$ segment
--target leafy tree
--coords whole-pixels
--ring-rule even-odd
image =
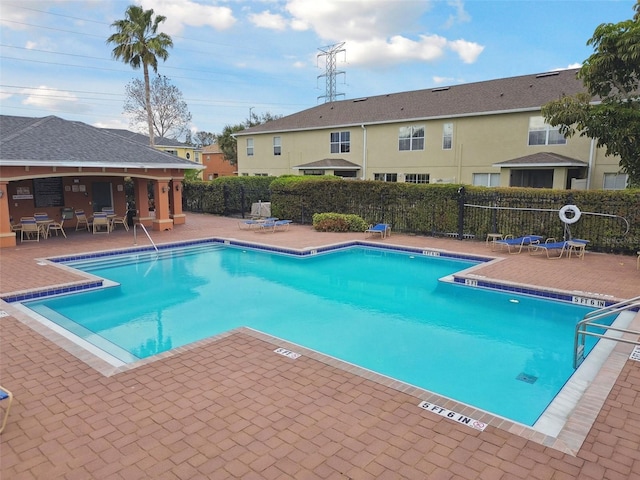
[[[176,86],[172,85],[166,76],[157,75],[151,83],[149,96],[152,113],[152,123],[155,136],[162,138],[169,138],[176,139],[188,132],[192,116],[186,103],[183,99],[182,93]],[[124,106],[124,113],[128,115],[132,126],[143,124],[147,121],[147,96],[145,84],[139,79],[133,79],[126,87],[126,98]]]
[[[116,59],[121,60],[135,69],[143,67],[147,121],[150,145],[154,147],[153,120],[150,95],[149,65],[157,74],[158,57],[164,61],[168,58],[167,48],[174,46],[171,37],[164,33],[156,33],[160,23],[165,21],[166,17],[158,15],[154,17],[153,9],[145,10],[135,5],[130,5],[125,12],[126,19],[114,21],[111,25],[118,31],[107,38],[107,44],[115,44],[111,55]]]
[[[230,162],[231,165],[237,165],[237,141],[234,134],[247,128],[253,127],[282,117],[282,115],[274,115],[268,112],[259,115],[251,112],[250,117],[240,124],[234,125],[226,125],[221,134],[217,135],[216,139],[219,146],[220,150],[224,155],[224,160]]]
[[[633,19],[614,24],[602,24],[597,27],[592,38],[586,43],[593,46],[595,51],[584,63],[578,73],[588,92],[572,96],[567,96],[543,106],[542,113],[548,123],[553,126],[558,126],[561,133],[568,138],[579,132],[583,136],[597,140],[598,147],[606,146],[606,155],[616,155],[620,157],[620,167],[629,177],[629,185],[640,185],[640,0],[634,6],[635,14]]]
[[[193,141],[196,145],[207,146],[211,145],[216,143],[216,136],[214,133],[203,131],[199,131],[195,133]]]

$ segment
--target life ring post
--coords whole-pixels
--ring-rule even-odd
[[[559,211],[559,216],[560,220],[566,224],[571,224],[575,223],[579,220],[581,216],[581,212],[579,208],[575,205],[564,205]],[[568,212],[571,216],[567,216]]]

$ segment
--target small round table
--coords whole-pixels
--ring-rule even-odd
[[[570,259],[573,251],[578,258],[584,259],[584,255],[585,251],[586,243],[582,242],[577,242],[569,240],[566,244],[568,248],[568,256]]]
[[[503,238],[503,234],[499,233],[488,233],[486,239],[486,243],[488,246],[491,241],[491,245],[492,251],[495,247],[495,244],[497,240],[502,240]]]

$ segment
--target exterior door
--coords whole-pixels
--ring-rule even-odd
[[[100,212],[105,207],[113,207],[112,192],[112,184],[109,182],[92,182],[92,203],[94,212]]]

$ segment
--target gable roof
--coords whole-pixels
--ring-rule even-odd
[[[39,118],[10,116],[0,115],[0,166],[58,166],[83,167],[177,169],[203,169],[201,165],[152,148],[108,131],[81,122],[65,120],[55,116]]]
[[[492,167],[513,167],[511,168],[525,167],[529,168],[534,167],[587,167],[589,163],[577,159],[549,152],[539,152],[534,154],[524,156],[493,164]]]
[[[103,128],[103,130],[107,131],[144,145],[149,145],[149,136],[144,134],[130,131],[125,129],[107,128]],[[154,142],[156,147],[171,147],[190,148],[197,149],[195,146],[186,144],[175,139],[169,139],[161,137],[154,137]]]
[[[313,169],[324,170],[328,169],[335,170],[359,170],[362,168],[360,166],[344,159],[337,158],[335,159],[328,158],[300,165],[294,166],[291,168],[298,169]]]
[[[353,126],[433,119],[496,114],[510,112],[539,110],[543,105],[564,95],[572,95],[585,91],[583,84],[576,76],[578,69],[572,69],[451,86],[396,93],[327,103],[278,119],[237,132],[234,136],[243,136],[261,133],[270,133]]]

